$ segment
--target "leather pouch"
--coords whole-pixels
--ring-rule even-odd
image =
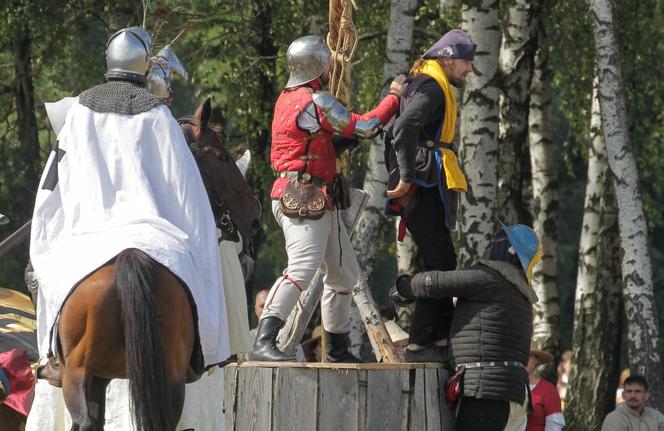
[[[283,195],[279,200],[282,213],[286,216],[290,218],[308,219],[315,220],[322,218],[326,210],[325,198],[321,188],[307,181],[295,179],[291,179],[286,185]]]

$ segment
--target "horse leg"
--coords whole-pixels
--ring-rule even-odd
[[[124,358],[122,350],[122,328],[116,323],[121,320],[120,307],[114,287],[114,270],[110,265],[106,265],[92,274],[78,285],[63,306],[59,321],[59,335],[62,354],[61,359],[62,383],[65,402],[72,418],[72,430],[102,430],[104,423],[106,388],[111,378],[124,378]],[[105,318],[100,318],[99,312],[106,313]]]

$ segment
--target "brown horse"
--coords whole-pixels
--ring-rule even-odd
[[[179,420],[184,402],[184,386],[191,365],[195,365],[197,346],[194,309],[188,292],[171,272],[140,250],[127,249],[79,283],[64,303],[59,317],[58,328],[62,367],[62,385],[66,404],[71,416],[74,430],[103,430],[105,410],[105,390],[112,378],[129,378],[135,425],[143,431],[174,430]],[[208,99],[197,111],[194,118],[186,120],[182,127],[200,170],[218,226],[227,228],[228,223],[240,232],[247,246],[259,228],[260,207],[223,143],[217,130],[209,127],[210,104]],[[196,371],[200,374],[200,367],[195,366]]]
[[[182,118],[178,120],[185,135],[188,144],[197,162],[211,203],[217,226],[222,232],[222,238],[227,239],[237,240],[236,231],[242,236],[244,253],[253,254],[253,240],[260,228],[261,207],[239,169],[230,153],[226,148],[219,129],[210,125],[211,106],[209,98],[198,107],[193,118]]]

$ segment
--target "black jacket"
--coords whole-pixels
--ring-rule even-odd
[[[386,166],[389,172],[388,183],[388,188],[392,189],[398,184],[399,180],[409,183],[415,183],[439,186],[443,192],[443,202],[446,226],[451,229],[456,225],[457,210],[459,203],[459,193],[447,188],[445,175],[439,176],[436,170],[437,161],[434,154],[437,150],[438,143],[436,138],[438,131],[442,124],[445,111],[445,98],[442,90],[436,81],[428,75],[418,75],[411,79],[401,100],[399,112],[391,124],[387,124],[386,152],[385,156]],[[433,145],[432,147],[426,145],[429,140]],[[418,204],[412,201],[411,206]]]
[[[418,75],[411,80],[402,98],[399,114],[395,119],[389,130],[392,145],[396,153],[400,176],[403,181],[411,183],[415,181],[415,162],[417,147],[429,140],[434,140],[442,121],[445,108],[445,100],[442,90],[435,80],[427,75]]]
[[[477,362],[500,361],[515,361],[524,366],[495,366],[465,369],[463,380],[463,395],[483,399],[514,401],[520,403],[524,401],[528,379],[526,370],[532,334],[532,304],[537,301],[537,296],[528,284],[522,269],[506,262],[481,260],[477,265],[453,271],[434,271],[417,274],[411,281],[411,288],[415,298],[429,298],[458,297],[452,320],[450,334],[450,357],[452,367]]]

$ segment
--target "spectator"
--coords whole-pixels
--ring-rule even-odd
[[[630,431],[634,430],[645,431],[664,431],[664,415],[658,411],[649,407],[645,406],[651,395],[648,390],[648,385],[646,380],[643,376],[637,375],[631,375],[625,379],[623,394],[624,404],[617,406],[615,410],[607,415],[601,429],[603,431]]]
[[[567,350],[562,353],[561,360],[557,368],[558,379],[556,384],[561,402],[563,406],[566,398],[566,393],[568,388],[569,380],[569,375],[571,367],[572,351]]]
[[[622,396],[624,388],[624,384],[625,380],[629,377],[630,373],[630,368],[626,368],[622,370],[622,371],[619,378],[619,386],[616,391],[616,405],[623,404],[624,400]]]
[[[561,400],[555,386],[546,380],[541,378],[538,371],[539,366],[552,361],[554,356],[549,353],[538,350],[531,346],[527,368],[531,396],[532,412],[528,414],[526,431],[561,431],[565,423],[562,411]]]
[[[268,289],[263,289],[258,291],[255,296],[254,309],[257,321],[259,321],[265,305],[267,295],[269,291]],[[252,340],[255,339],[258,327],[256,327],[250,331],[252,338]]]
[[[491,243],[487,259],[481,259],[470,267],[451,271],[430,271],[411,276],[401,276],[389,295],[400,305],[408,303],[409,299],[438,299],[459,297],[452,318],[450,332],[450,361],[457,371],[446,391],[448,403],[458,403],[456,422],[456,430],[488,431],[523,430],[526,425],[528,375],[526,369],[532,332],[533,305],[538,298],[530,284],[532,270],[541,257],[541,244],[533,230],[523,225],[503,226]]]

